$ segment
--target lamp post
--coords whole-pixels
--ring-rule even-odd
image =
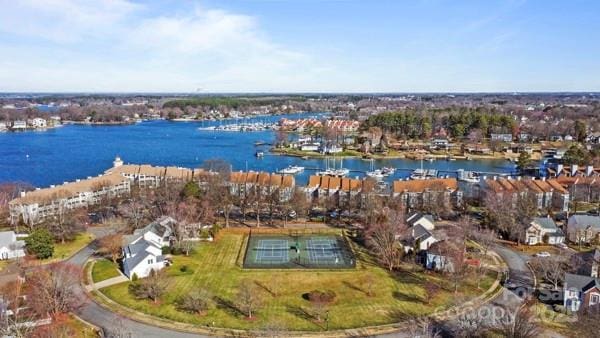
[[[329,329],[329,311],[326,311],[326,319],[325,317],[326,325],[326,331],[330,330]]]

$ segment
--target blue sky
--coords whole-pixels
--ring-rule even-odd
[[[102,1],[46,0],[0,0],[0,91],[42,91],[51,92],[88,91],[111,92],[443,92],[538,91],[600,91],[600,1],[461,1],[293,0],[195,1],[175,0],[153,1],[118,0]]]

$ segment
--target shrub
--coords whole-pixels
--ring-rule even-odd
[[[29,253],[35,255],[39,259],[45,259],[49,258],[53,255],[54,251],[54,241],[52,236],[47,229],[40,228],[33,231],[29,236],[25,238],[26,248]]]
[[[188,266],[186,265],[184,265],[180,267],[180,271],[184,273],[188,271]]]
[[[138,273],[133,273],[132,278],[131,277],[132,282],[137,282],[139,278],[137,274]]]
[[[171,248],[168,246],[163,246],[161,249],[163,255],[165,255],[171,253]]]
[[[173,255],[181,255],[183,251],[182,251],[181,247],[177,246],[174,246],[170,248],[170,253]]]

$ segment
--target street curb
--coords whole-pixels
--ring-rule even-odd
[[[94,288],[93,282],[90,290],[84,286],[84,291],[90,299],[100,306],[116,314],[121,315],[129,319],[142,324],[156,326],[160,328],[185,333],[200,334],[215,336],[255,337],[258,331],[234,329],[212,327],[212,328],[178,322],[146,314],[127,307],[116,302],[109,298],[100,291]],[[313,337],[325,337],[334,338],[378,335],[396,333],[413,323],[407,322],[399,322],[377,326],[372,326],[360,328],[330,331],[311,332],[301,331],[292,331],[286,332],[286,337],[306,338]],[[463,304],[445,310],[438,314],[431,314],[429,317],[436,320],[446,320],[452,318],[461,314],[465,308],[473,308],[482,306],[495,299],[503,289],[500,284],[500,280],[504,276],[504,272],[497,271],[496,279],[490,288],[477,297]],[[495,255],[496,259],[500,256],[490,250],[490,254]],[[499,262],[504,262],[501,258]],[[91,276],[91,268],[89,273]]]

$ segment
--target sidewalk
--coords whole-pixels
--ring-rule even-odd
[[[122,275],[115,277],[89,285],[87,285],[86,287],[87,291],[98,290],[102,288],[129,281],[129,280],[126,276]]]

